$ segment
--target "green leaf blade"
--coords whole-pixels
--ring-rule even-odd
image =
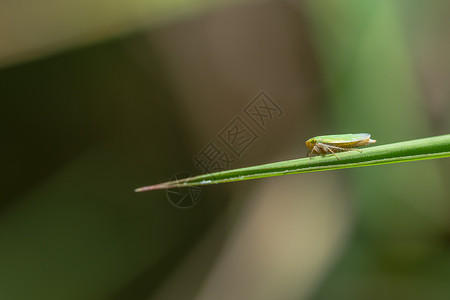
[[[317,156],[310,158],[303,158],[248,167],[201,175],[184,179],[139,188],[134,191],[138,192],[181,187],[199,186],[222,183],[269,177],[340,169],[369,166],[403,162],[450,157],[450,135],[445,135],[414,140],[372,147],[362,149],[362,153],[354,151],[339,153],[339,161],[334,155]]]

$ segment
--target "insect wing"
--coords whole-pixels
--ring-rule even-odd
[[[370,134],[364,133],[358,134],[348,134],[332,135],[320,136],[316,138],[318,143],[320,143],[346,148],[362,146],[367,145],[370,140]]]

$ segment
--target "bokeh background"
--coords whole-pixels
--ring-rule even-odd
[[[450,299],[450,163],[447,159],[289,176],[205,187],[196,206],[182,210],[171,204],[165,191],[133,193],[135,187],[166,181],[178,172],[202,173],[192,160],[237,117],[243,117],[259,138],[227,167],[234,168],[302,157],[307,152],[303,142],[314,135],[367,132],[381,144],[448,133],[450,128],[450,2],[446,0],[365,0],[217,1],[195,0],[164,1],[160,0],[68,1],[0,1],[0,299],[432,299]],[[243,108],[253,101],[262,90],[284,111],[280,118],[271,119],[263,131],[246,119]]]

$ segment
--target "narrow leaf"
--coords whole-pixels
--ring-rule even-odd
[[[368,166],[393,163],[439,158],[450,157],[450,135],[445,135],[401,142],[366,148],[361,149],[362,153],[355,151],[339,153],[339,161],[332,155],[317,156],[310,158],[303,158],[236,169],[201,175],[193,177],[142,187],[135,190],[137,192],[180,187],[199,186],[268,177],[311,172]]]

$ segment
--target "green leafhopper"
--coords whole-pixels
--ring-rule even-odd
[[[321,154],[331,153],[336,156],[339,161],[340,159],[335,152],[352,151],[356,151],[363,152],[358,149],[353,149],[356,147],[365,146],[376,142],[376,140],[370,139],[370,134],[364,133],[360,133],[358,134],[345,134],[331,135],[319,136],[311,138],[306,141],[306,145],[310,150],[307,154],[308,157],[315,153],[320,155]]]

